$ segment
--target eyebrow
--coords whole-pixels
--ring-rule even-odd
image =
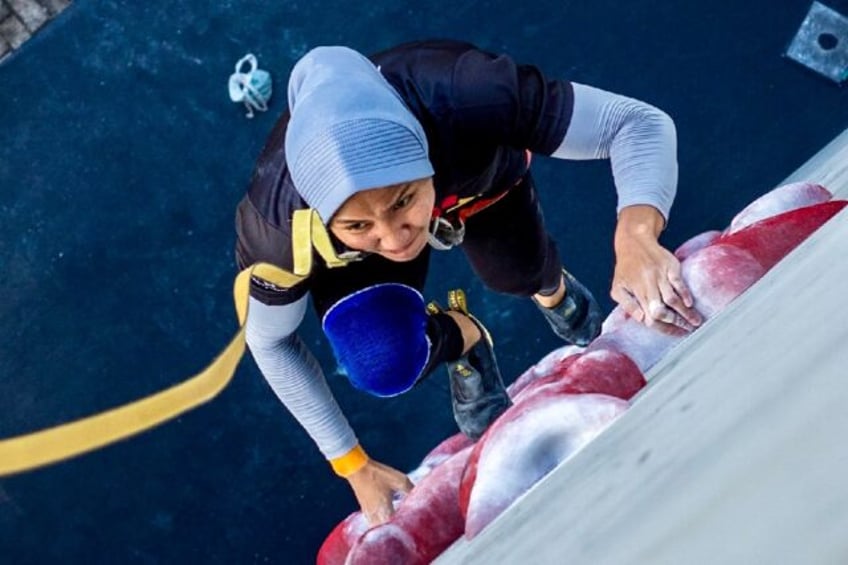
[[[399,190],[396,197],[392,201],[389,207],[394,206],[398,201],[404,197],[414,188],[412,182],[407,182],[399,185]],[[351,219],[335,218],[332,223],[345,224],[355,224],[365,222],[370,220],[364,219]]]
[[[393,205],[397,203],[401,199],[405,196],[413,189],[413,184],[410,182],[401,185],[399,192],[398,190],[397,196],[394,200],[392,204]]]

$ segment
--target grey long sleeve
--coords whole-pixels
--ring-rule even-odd
[[[334,459],[345,454],[358,444],[358,440],[330,390],[322,370],[317,361],[296,333],[305,313],[307,296],[291,304],[270,307],[253,298],[250,299],[246,333],[246,339],[251,352],[259,368],[276,395],[317,444],[320,450],[327,459]]]
[[[551,156],[558,158],[579,160],[610,158],[619,199],[618,209],[635,204],[647,204],[655,207],[667,218],[675,195],[677,182],[676,135],[673,122],[665,113],[645,103],[580,84],[574,83],[574,107],[570,126],[561,145]],[[328,386],[322,370],[306,346],[295,333],[303,318],[308,300],[304,297],[294,303],[280,306],[269,306],[251,297],[247,327],[247,342],[259,368],[278,397],[312,438],[327,459],[341,457],[357,445],[357,439]]]
[[[648,204],[658,209],[667,221],[676,192],[678,176],[676,130],[673,122],[669,116],[655,107],[643,102],[577,83],[572,83],[574,90],[574,107],[570,125],[562,144],[551,156],[558,158],[580,160],[610,158],[618,197],[617,210],[636,204]]]

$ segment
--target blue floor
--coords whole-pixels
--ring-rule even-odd
[[[848,126],[847,92],[781,56],[809,8],[808,0],[752,1],[743,3],[615,1],[577,2],[434,1],[408,8],[396,2],[173,2],[159,9],[153,3],[78,0],[0,67],[0,322],[0,438],[75,419],[155,392],[203,368],[236,329],[231,304],[233,213],[268,131],[285,105],[285,81],[293,62],[311,46],[343,43],[367,52],[415,38],[452,36],[542,67],[546,73],[637,97],[658,105],[675,118],[679,135],[680,189],[665,241],[672,248],[691,235],[726,225],[735,211],[776,184]],[[328,530],[356,507],[345,482],[338,480],[247,359],[232,384],[215,401],[167,425],[107,449],[39,471],[0,480],[0,562],[5,563],[310,563]],[[614,193],[607,163],[567,163],[538,159],[534,167],[551,231],[558,237],[566,262],[610,309]],[[338,377],[329,380],[366,449],[376,458],[404,470],[413,467],[430,447],[454,432],[445,381],[440,373],[409,395],[385,402],[364,397]],[[484,291],[458,253],[438,256],[431,271],[430,298],[454,286],[468,287],[471,306],[493,330],[503,371],[509,380],[558,344],[530,304]],[[226,82],[236,60],[251,51],[275,79],[271,110],[250,121],[227,97]],[[304,335],[330,373],[334,366],[314,320],[309,317]]]

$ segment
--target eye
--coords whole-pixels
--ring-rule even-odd
[[[393,210],[399,210],[409,205],[412,201],[414,197],[414,193],[407,193],[396,201],[393,206]]]
[[[343,229],[350,232],[359,233],[368,230],[368,222],[354,222],[345,224]]]

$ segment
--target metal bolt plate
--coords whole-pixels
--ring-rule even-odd
[[[848,18],[815,0],[806,17],[786,52],[786,56],[829,79],[840,83],[848,78]]]

